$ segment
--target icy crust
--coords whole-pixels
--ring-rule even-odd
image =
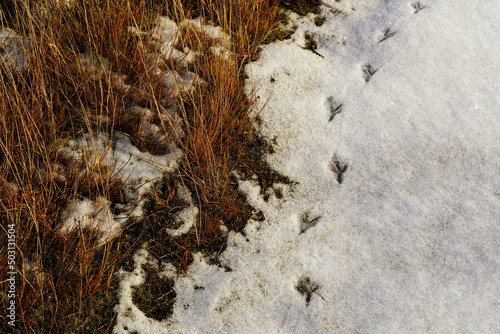
[[[240,184],[252,206],[261,211],[266,219],[262,222],[250,220],[243,234],[230,232],[227,249],[220,257],[220,266],[210,265],[201,256],[195,260],[185,276],[176,279],[175,288],[177,297],[172,317],[166,322],[133,322],[121,313],[114,333],[358,333],[499,333],[498,304],[500,297],[500,224],[500,149],[499,78],[500,60],[497,56],[500,38],[496,15],[500,10],[499,3],[475,1],[351,1],[327,1],[320,14],[327,17],[321,26],[316,25],[312,15],[296,19],[297,32],[290,39],[265,46],[258,61],[250,64],[247,71],[257,86],[260,113],[263,136],[276,142],[274,154],[267,156],[272,167],[299,183],[293,192],[286,192],[283,199],[270,198],[264,201],[255,182],[247,181]],[[306,35],[311,36],[316,47],[310,50]]]
[[[131,107],[126,111],[131,115],[139,116],[141,124],[141,136],[146,137],[153,142],[164,146],[166,154],[158,155],[142,152],[132,144],[127,136],[119,134],[112,138],[105,132],[87,133],[73,141],[69,141],[60,150],[63,156],[77,162],[82,160],[94,166],[102,166],[111,168],[112,176],[124,182],[126,204],[115,204],[103,197],[98,197],[95,201],[90,199],[73,198],[61,216],[63,224],[60,229],[61,233],[68,233],[78,228],[90,228],[100,231],[100,243],[119,233],[129,218],[138,218],[144,215],[143,206],[153,188],[166,174],[174,171],[183,153],[174,141],[168,142],[164,128],[168,129],[173,138],[183,137],[182,121],[176,108],[169,108],[160,117],[163,127],[152,123],[153,116],[150,110],[136,105]],[[151,33],[162,55],[180,63],[181,70],[163,71],[156,69],[156,74],[162,76],[165,89],[171,99],[184,92],[192,90],[196,85],[204,83],[196,74],[185,69],[188,63],[194,60],[198,53],[187,49],[183,52],[175,49],[181,29],[187,26],[201,31],[217,41],[225,52],[229,52],[230,42],[229,37],[218,28],[207,25],[200,19],[186,20],[178,24],[166,17],[159,17],[153,32],[143,32],[131,27],[128,32],[135,34],[144,34]],[[84,54],[78,56],[79,67],[84,69],[95,80],[107,76],[116,88],[138,99],[140,92],[125,83],[125,76],[112,72],[108,60],[98,55]],[[177,194],[191,206],[176,214],[174,219],[182,225],[176,229],[167,229],[167,233],[177,236],[187,233],[194,225],[199,211],[193,204],[189,191],[184,186],[178,186]],[[55,178],[64,180],[67,170],[62,166],[54,164]],[[107,124],[108,120],[100,119],[103,124]],[[156,66],[151,55],[152,66]],[[222,52],[218,49],[212,52]]]

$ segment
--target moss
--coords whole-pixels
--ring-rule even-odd
[[[302,16],[307,14],[310,13],[317,13],[317,7],[321,4],[321,0],[281,0],[280,4],[283,8],[291,10],[296,13]]]
[[[146,265],[141,268],[145,271],[145,279],[144,283],[134,289],[132,299],[133,302],[146,316],[154,319],[160,321],[167,319],[172,313],[176,295],[174,288],[174,282],[169,279],[163,279],[158,276],[158,271],[151,266]]]
[[[265,200],[269,198],[270,189],[272,189],[274,184],[277,183],[289,185],[296,185],[296,182],[270,168],[266,161],[265,154],[273,154],[274,150],[271,144],[265,140],[262,136],[256,134],[252,142],[249,144],[244,156],[245,166],[241,166],[241,173],[244,180],[252,179],[256,174],[257,178],[257,181],[260,187],[260,192],[264,197]],[[281,190],[274,189],[272,192],[279,198],[281,198],[282,194]]]

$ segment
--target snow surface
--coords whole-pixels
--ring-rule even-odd
[[[232,271],[208,263],[198,256],[186,275],[176,278],[175,288],[177,296],[173,315],[163,323],[148,319],[130,302],[130,286],[139,283],[140,268],[122,280],[125,290],[116,309],[118,318],[114,333],[328,333],[500,333],[500,293],[500,94],[500,31],[497,24],[500,2],[429,0],[421,3],[395,0],[329,1],[321,9],[326,19],[322,26],[315,26],[312,15],[296,19],[297,30],[290,40],[276,42],[264,47],[259,61],[248,65],[249,93],[256,82],[259,107],[266,106],[261,113],[263,136],[276,142],[275,153],[268,156],[268,161],[276,170],[298,182],[296,186],[283,186],[285,198],[264,201],[256,184],[250,181],[241,182],[241,188],[266,218],[263,222],[249,221],[244,235],[230,232],[228,249],[221,255],[221,263]],[[313,51],[306,48],[312,39],[317,46]]]

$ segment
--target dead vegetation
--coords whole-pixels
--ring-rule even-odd
[[[256,136],[249,112],[253,101],[243,93],[245,64],[255,59],[260,44],[287,35],[276,28],[283,17],[279,10],[280,1],[254,0],[163,1],[159,0],[82,0],[64,1],[8,0],[2,2],[2,25],[17,33],[27,59],[22,69],[2,64],[0,79],[0,219],[2,226],[0,237],[0,267],[5,274],[7,259],[6,225],[14,224],[16,231],[16,263],[18,274],[16,284],[16,330],[23,333],[110,332],[114,323],[112,307],[116,301],[117,279],[112,275],[118,268],[130,266],[130,254],[147,242],[148,251],[159,260],[174,263],[180,271],[186,269],[196,251],[216,256],[225,248],[225,236],[219,228],[222,222],[229,230],[240,231],[253,213],[238,190],[233,172],[241,169],[243,176],[261,171],[260,175],[273,175],[257,151],[266,146]],[[60,234],[61,215],[71,198],[104,198],[116,204],[125,204],[123,186],[128,181],[116,178],[109,167],[102,162],[96,164],[84,159],[77,160],[61,154],[60,147],[84,134],[104,132],[110,136],[125,135],[142,151],[158,154],[166,149],[165,144],[143,136],[140,118],[126,112],[133,105],[148,109],[167,141],[175,141],[185,153],[178,168],[152,191],[144,219],[130,219],[121,234],[102,246],[98,245],[98,231],[82,228],[65,235]],[[141,32],[151,31],[158,15],[166,15],[177,22],[200,16],[215,26],[220,26],[227,35],[229,53],[217,55],[209,51],[215,42],[208,34],[189,28],[182,30],[176,48],[198,50],[197,58],[185,69],[195,73],[204,81],[193,90],[174,96],[165,88],[157,69],[167,70],[182,66],[178,61],[162,56],[150,33],[132,34],[129,29]],[[169,236],[165,231],[174,214],[187,205],[175,196],[175,184],[182,184],[190,190],[199,213],[198,222],[189,234],[179,237]],[[178,127],[161,121],[172,105],[179,109],[184,135],[178,136]],[[0,328],[5,331],[13,331],[2,311]],[[293,5],[308,9],[308,1],[295,1]],[[0,303],[4,311],[9,299],[2,293]],[[89,70],[88,59],[94,59],[93,70]],[[6,291],[6,281],[1,281],[2,291]]]

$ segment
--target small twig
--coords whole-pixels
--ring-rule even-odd
[[[317,46],[316,43],[313,38],[310,34],[306,33],[305,36],[306,43],[304,49],[306,49],[323,58],[325,57],[316,51]]]

